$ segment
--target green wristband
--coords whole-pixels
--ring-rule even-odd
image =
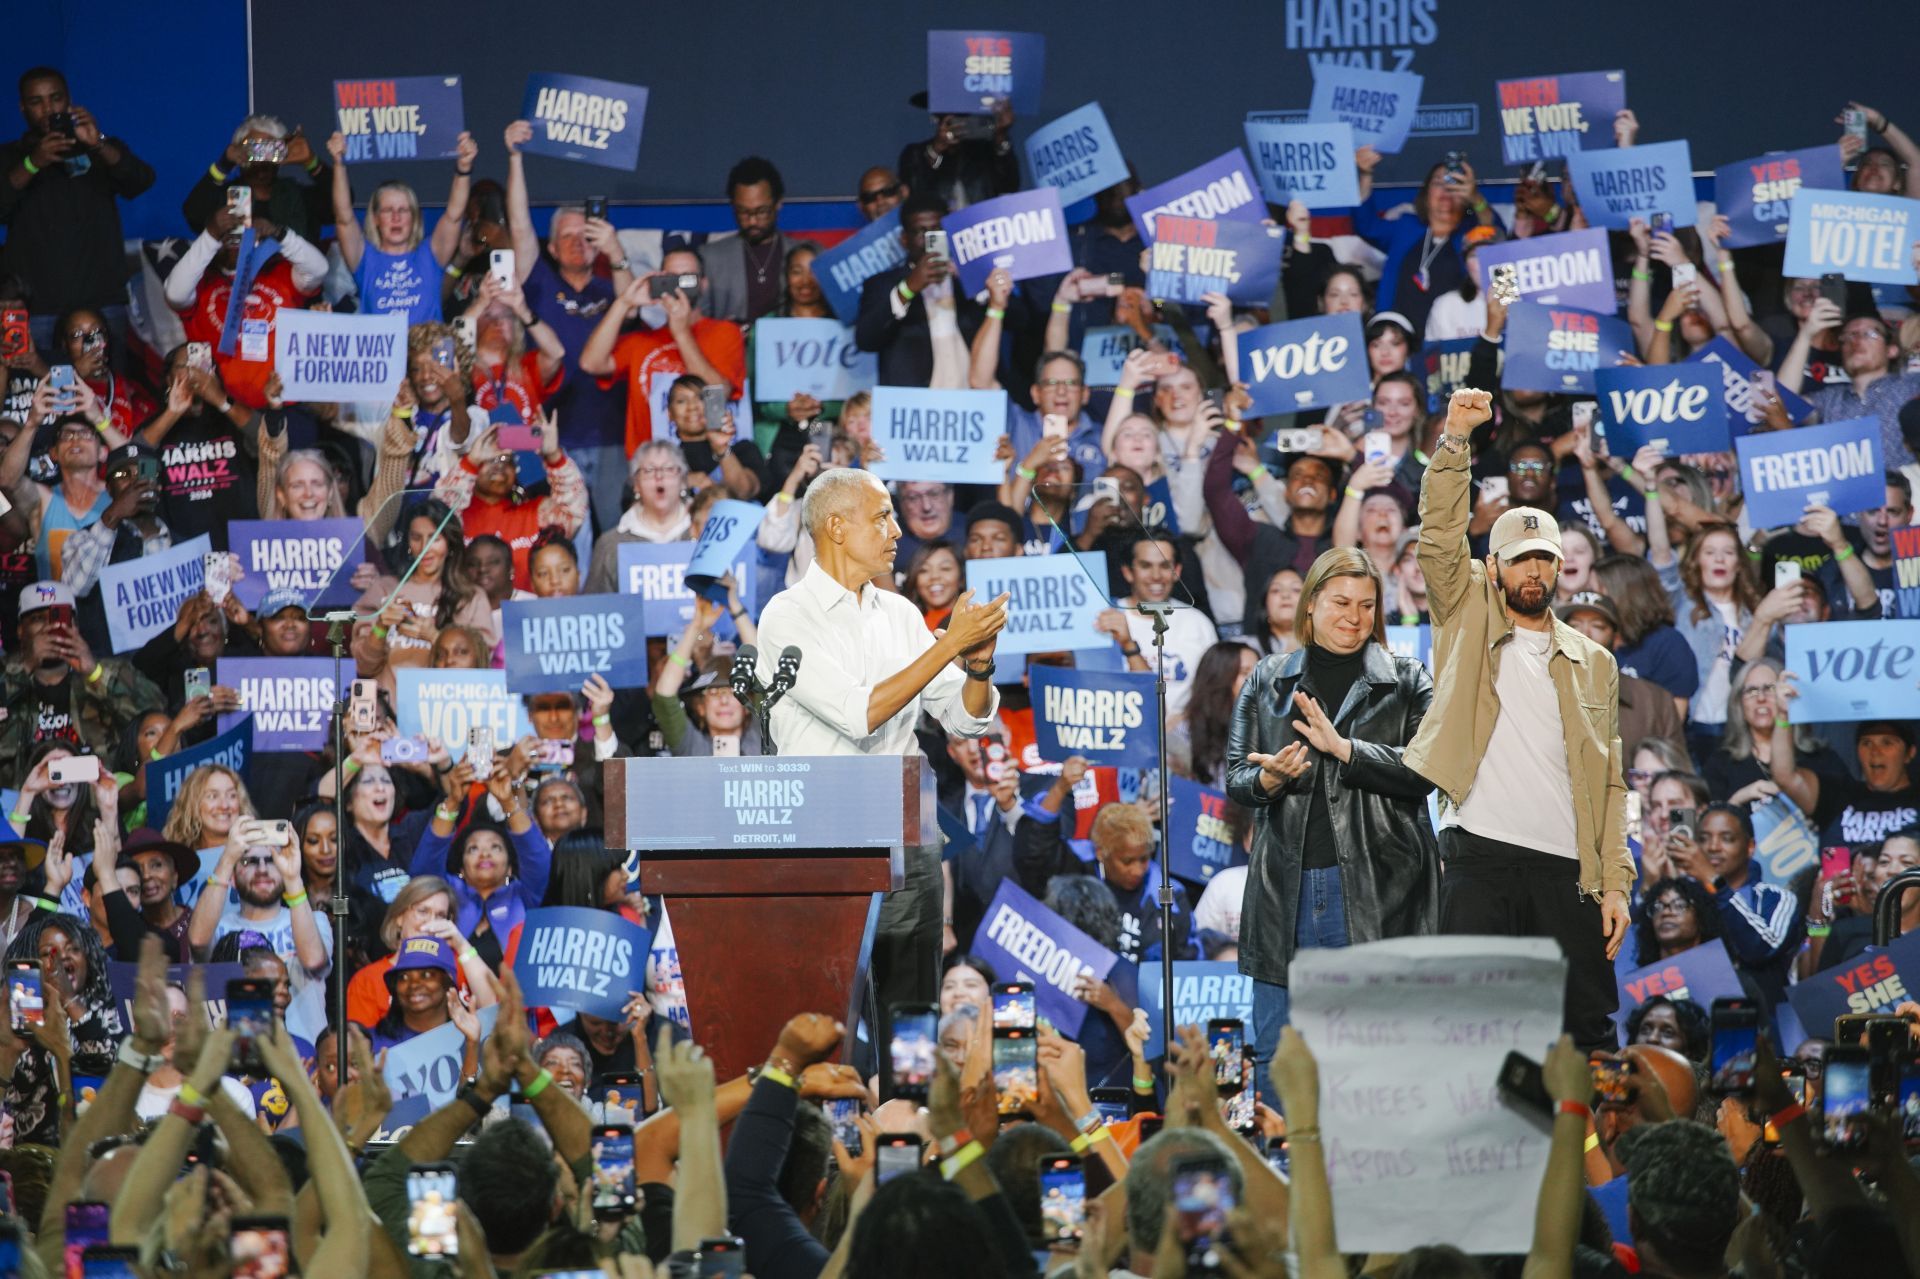
[[[533,1080],[522,1091],[522,1095],[527,1101],[535,1100],[553,1081],[553,1077],[548,1069],[542,1068]]]
[[[680,666],[684,669],[690,670],[693,665],[689,658],[678,652],[669,654],[669,661]]]

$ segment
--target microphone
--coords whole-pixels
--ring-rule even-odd
[[[789,646],[782,651],[778,659],[776,673],[767,691],[766,704],[769,710],[794,686],[802,660],[802,651],[796,646]]]
[[[757,646],[750,644],[743,644],[737,649],[730,673],[730,682],[736,697],[744,707],[752,708],[759,689],[757,666],[759,658]]]

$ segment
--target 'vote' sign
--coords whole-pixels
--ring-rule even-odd
[[[1920,202],[1898,197],[1802,188],[1792,197],[1784,272],[1790,277],[1813,278],[1829,273],[1841,274],[1850,280],[1880,284],[1907,285],[1920,282],[1912,257]]]
[[[1237,379],[1245,383],[1253,400],[1251,415],[1287,413],[1369,398],[1370,384],[1363,328],[1359,314],[1346,313],[1264,325],[1239,339]]]
[[[1628,460],[1643,446],[1652,444],[1670,456],[1723,451],[1729,447],[1726,407],[1719,374],[1707,366],[1682,364],[1601,369],[1595,371],[1595,389],[1610,454]]]
[[[1800,695],[1789,703],[1789,717],[1796,723],[1845,722],[1874,718],[1907,719],[1920,718],[1920,688],[1916,688],[1916,676],[1920,676],[1920,631],[1910,620],[1875,620],[1790,624],[1784,628],[1788,667],[1799,675]]]

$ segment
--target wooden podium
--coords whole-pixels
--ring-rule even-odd
[[[603,763],[607,846],[640,851],[643,890],[666,898],[695,1035],[724,1081],[765,1060],[786,1020],[799,1012],[829,1013],[852,1029],[860,1013],[881,893],[902,886],[904,847],[939,843],[933,778],[929,764],[919,756],[827,757],[771,756],[730,758],[626,758]]]

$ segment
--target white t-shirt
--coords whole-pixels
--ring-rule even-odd
[[[1579,856],[1570,773],[1556,691],[1549,672],[1551,633],[1517,628],[1500,659],[1495,690],[1500,709],[1485,752],[1464,803],[1447,811],[1441,826],[1460,826],[1482,837],[1575,859]]]
[[[251,920],[244,916],[240,902],[230,899],[216,929],[215,939],[243,931],[251,931],[262,935],[287,966],[293,998],[285,1014],[286,1027],[294,1034],[312,1041],[327,1024],[325,1003],[326,981],[330,965],[316,973],[308,973],[301,964],[293,938],[291,910],[283,905],[278,907],[274,916],[266,920]],[[323,946],[331,957],[333,942],[331,920],[316,915],[315,923]]]
[[[1700,725],[1723,725],[1729,712],[1729,699],[1731,694],[1730,675],[1733,654],[1742,637],[1737,604],[1733,601],[1718,601],[1708,600],[1709,604],[1717,613],[1725,628],[1720,652],[1716,657],[1701,688],[1689,705],[1689,718]]]
[[[1248,872],[1247,866],[1235,866],[1219,871],[1209,882],[1194,910],[1194,923],[1196,928],[1219,932],[1239,940]]]
[[[1214,624],[1204,613],[1193,607],[1176,607],[1169,617],[1165,645],[1165,656],[1169,718],[1183,712],[1191,692],[1191,681],[1206,650],[1220,639]],[[1154,668],[1157,657],[1154,639],[1152,618],[1131,609],[1130,604],[1122,604],[1121,610],[1126,618],[1132,642],[1138,646],[1150,672]]]
[[[143,1121],[151,1121],[163,1117],[180,1092],[179,1084],[169,1088],[157,1087],[150,1080],[144,1083],[136,1103],[136,1115]],[[219,1081],[222,1092],[244,1113],[251,1115],[256,1110],[252,1095],[245,1085],[231,1077],[223,1076]]]

